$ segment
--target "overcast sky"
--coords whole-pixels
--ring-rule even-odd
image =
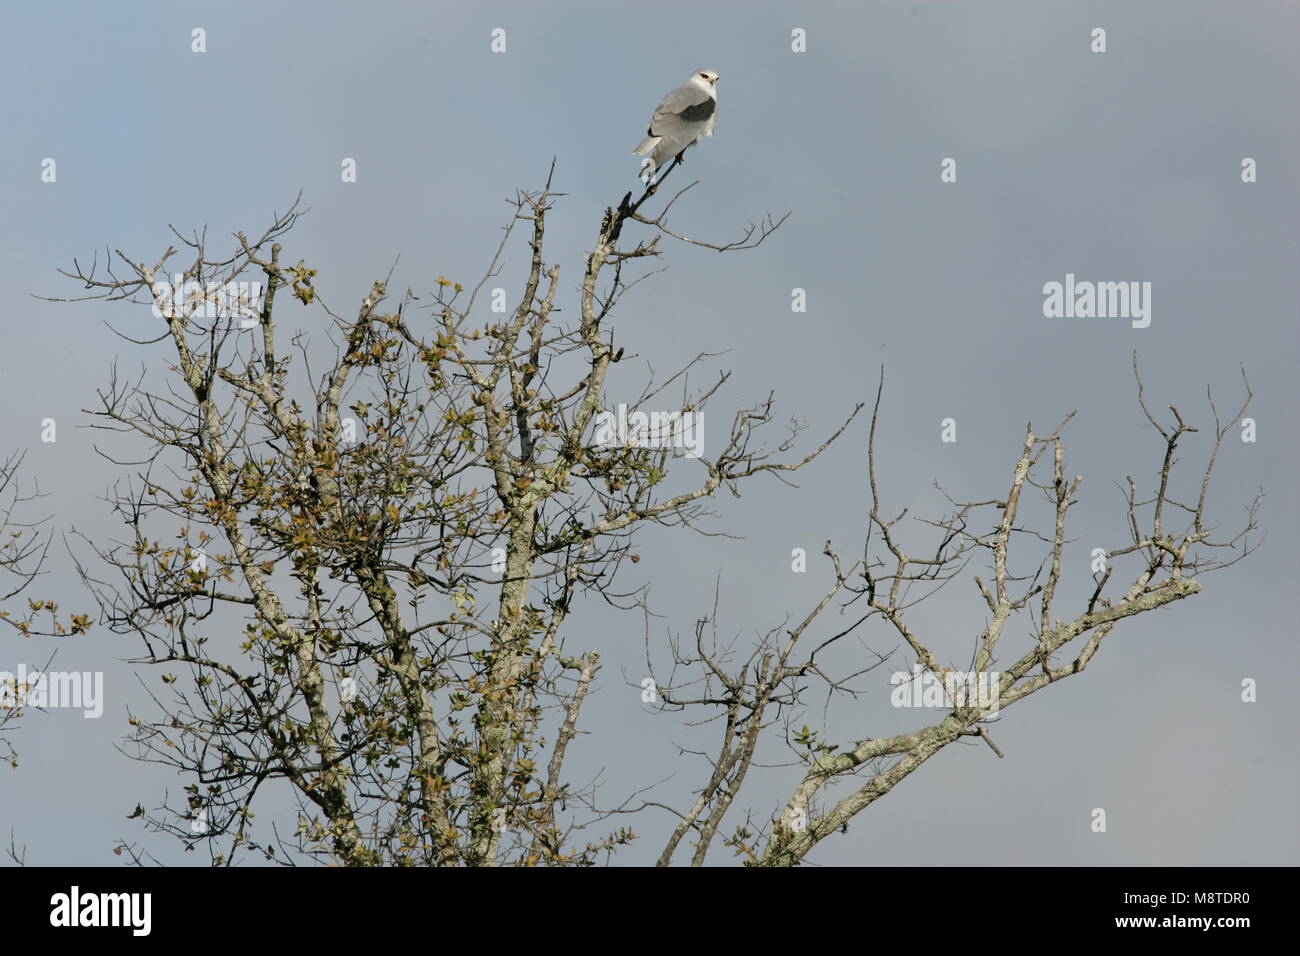
[[[720,73],[717,130],[674,175],[701,181],[674,209],[679,232],[726,241],[767,211],[792,216],[760,249],[725,255],[669,243],[660,274],[630,292],[613,321],[620,344],[662,370],[712,351],[711,368],[733,372],[704,429],[719,439],[725,410],[775,393],[784,417],[797,414],[820,437],[888,376],[878,442],[886,504],[936,518],[944,508],[932,482],[973,500],[1004,495],[1027,421],[1046,431],[1070,411],[1068,470],[1083,475],[1063,597],[1086,602],[1092,549],[1123,540],[1122,478],[1150,478],[1163,448],[1136,406],[1129,357],[1136,348],[1155,408],[1171,404],[1206,426],[1205,387],[1235,410],[1244,366],[1254,387],[1257,442],[1227,441],[1210,504],[1226,526],[1262,487],[1265,543],[1248,561],[1204,580],[1204,594],[1119,625],[1087,672],[1010,709],[994,729],[1005,760],[979,745],[952,745],[811,855],[823,864],[1295,864],[1300,858],[1294,717],[1300,466],[1296,437],[1300,224],[1300,6],[1283,2],[1009,3],[396,3],[82,3],[15,6],[4,15],[1,180],[0,456],[26,450],[24,478],[49,494],[40,507],[58,541],[38,590],[72,611],[90,608],[59,536],[73,528],[102,539],[118,532],[101,498],[120,472],[93,453],[112,439],[83,427],[111,367],[165,369],[166,347],[132,347],[109,330],[152,335],[149,309],[37,301],[80,291],[55,271],[109,247],[152,262],[170,242],[167,228],[259,231],[301,191],[311,212],[285,240],[284,259],[308,261],[328,302],[357,302],[400,254],[393,285],[424,291],[435,276],[475,277],[489,260],[515,188],[540,185],[554,156],[561,199],[550,219],[548,257],[562,264],[567,308],[603,207],[637,184],[636,146],[657,98],[703,66]],[[0,631],[0,671],[56,657],[58,669],[105,672],[107,702],[98,721],[65,711],[30,714],[15,736],[21,766],[0,772],[0,822],[39,864],[120,864],[111,847],[125,836],[169,863],[205,862],[124,818],[190,782],[117,754],[128,706],[145,709],[160,673],[126,664],[139,645],[101,629],[57,644]],[[649,533],[636,569],[651,586],[659,634],[688,631],[719,590],[721,630],[746,638],[806,612],[829,580],[816,555],[828,538],[845,554],[860,550],[866,504],[863,421],[788,488],[772,480],[719,500],[716,527],[738,538]],[[682,805],[704,768],[679,755],[680,721],[640,702],[642,620],[596,612],[575,615],[569,647],[598,646],[606,668],[572,753],[574,774],[602,772],[604,803],[670,776],[659,798]],[[1150,320],[1044,317],[1044,284],[1075,280],[1150,282]],[[939,657],[963,663],[984,621],[976,588],[964,578],[920,616]],[[838,739],[852,740],[915,728],[922,715],[889,707],[888,667],[863,697],[829,716]],[[761,773],[743,802],[764,816],[779,807],[795,778],[790,769]],[[642,838],[619,862],[654,860],[672,823],[653,814],[634,824]],[[634,399],[642,364],[610,382],[610,403]],[[898,643],[875,623],[862,642],[884,653]],[[1187,443],[1185,468],[1201,466],[1206,430]],[[320,331],[325,315],[296,307],[291,321]],[[791,549],[809,550],[809,572],[791,573]],[[1258,680],[1258,703],[1241,702],[1243,679]],[[343,158],[356,159],[357,182],[340,181]],[[957,442],[939,440],[943,419],[956,419]],[[1096,807],[1107,809],[1107,833],[1089,828]],[[193,28],[206,30],[206,53],[191,52]],[[41,442],[45,418],[57,421],[57,442]],[[807,311],[792,312],[792,289],[805,289]],[[505,30],[505,53],[490,50],[492,29]],[[943,160],[955,160],[956,182],[940,181]],[[1105,29],[1106,52],[1092,52],[1094,28]],[[56,160],[57,181],[41,181],[45,159]],[[806,31],[806,52],[792,51],[793,30]],[[1258,181],[1241,181],[1248,156]]]

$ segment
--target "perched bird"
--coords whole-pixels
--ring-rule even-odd
[[[658,105],[649,121],[646,138],[633,151],[633,155],[649,155],[651,159],[648,175],[653,176],[658,167],[674,156],[680,158],[685,149],[704,137],[713,135],[716,117],[716,85],[718,73],[704,68],[693,74],[686,84],[668,93]]]

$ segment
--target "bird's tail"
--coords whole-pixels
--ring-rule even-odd
[[[646,155],[651,153],[660,142],[661,137],[653,136],[648,136],[632,151],[634,155]]]

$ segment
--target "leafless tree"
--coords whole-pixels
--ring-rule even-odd
[[[666,219],[681,190],[655,214],[643,212],[675,165],[655,184],[607,209],[580,269],[575,320],[563,320],[559,263],[544,256],[546,228],[558,191],[518,192],[495,256],[473,286],[438,277],[431,299],[390,293],[391,271],[345,316],[320,299],[309,265],[286,266],[281,241],[299,218],[297,202],[258,237],[236,234],[231,252],[211,255],[205,234],[174,234],[188,261],[176,290],[164,282],[175,244],[150,265],[119,253],[68,271],[90,298],[158,308],[154,334],[123,336],[143,350],[166,345],[170,370],[111,379],[94,411],[100,428],[136,436],[138,453],[100,452],[132,473],[112,500],[127,529],[124,541],[92,542],[80,565],[110,629],[139,637],[144,661],[164,670],[154,715],[132,714],[134,756],[170,765],[190,781],[183,804],[135,814],[229,864],[248,851],[288,864],[310,856],[347,865],[592,865],[634,838],[623,817],[659,806],[647,800],[601,806],[591,783],[572,780],[564,764],[601,663],[597,648],[575,647],[566,622],[585,600],[644,609],[644,592],[627,578],[634,533],[648,524],[699,528],[711,496],[766,473],[779,479],[818,457],[864,406],[801,453],[798,421],[766,440],[777,415],[772,400],[736,412],[717,454],[682,462],[663,438],[716,397],[728,375],[693,386],[690,375],[706,354],[666,378],[651,373],[631,411],[651,410],[677,392],[663,432],[599,437],[609,379],[623,359],[610,313],[647,273],[638,261],[659,256],[663,237],[718,251],[754,248],[785,221],[768,216],[730,243],[686,239]],[[1133,559],[1139,570],[1123,595],[1107,594],[1108,570],[1088,606],[1063,625],[1052,618],[1066,519],[1079,480],[1065,481],[1060,428],[1041,439],[1029,431],[1006,500],[955,504],[927,558],[911,558],[875,495],[874,416],[870,457],[872,497],[865,558],[847,565],[827,546],[834,579],[823,600],[796,625],[775,630],[748,653],[719,649],[709,620],[698,626],[693,650],[672,645],[674,673],[658,684],[667,710],[722,719],[721,742],[692,807],[674,812],[662,864],[689,838],[698,864],[714,842],[766,735],[797,712],[811,680],[850,694],[852,676],[824,674],[817,654],[873,618],[896,630],[926,669],[943,670],[905,620],[913,586],[937,586],[979,554],[992,559],[992,581],[978,584],[993,616],[977,643],[976,666],[990,668],[1007,621],[1039,602],[1032,644],[1001,678],[1002,707],[1083,668],[1116,622],[1200,591],[1204,548],[1238,548],[1246,539],[1214,540],[1203,516],[1213,458],[1195,506],[1172,498],[1173,451],[1191,428],[1158,426],[1168,446],[1158,491],[1148,500],[1129,485],[1133,540],[1110,557]],[[900,737],[833,746],[806,729],[786,737],[806,768],[785,809],[754,810],[726,841],[750,863],[789,865],[952,740],[985,733],[979,707],[957,706],[941,723]],[[1017,503],[1026,484],[1056,501],[1056,532],[1045,537],[1046,570],[1027,583],[1012,570],[1012,542],[1032,535],[1017,524]],[[482,303],[518,231],[529,249],[513,313],[486,314]],[[285,294],[329,316],[331,349],[298,334],[283,348]],[[263,790],[287,784],[300,806],[293,828],[253,815]],[[260,306],[212,308],[222,290],[253,279],[266,288]],[[853,628],[813,638],[823,611],[837,600],[860,610]],[[868,778],[822,815],[811,812],[819,795],[864,773]],[[986,508],[999,516],[994,532],[975,534],[970,524]],[[1087,641],[1071,665],[1051,662],[1076,637]],[[1176,509],[1191,525],[1169,529]]]
[[[714,708],[725,717],[716,750],[708,755],[712,774],[667,844],[659,863],[669,863],[682,837],[694,837],[693,863],[701,863],[764,740],[764,728],[779,723],[801,776],[781,812],[756,820],[753,814],[723,840],[753,866],[797,865],[815,847],[948,745],[967,737],[981,739],[998,758],[1004,755],[991,736],[987,720],[1051,684],[1083,672],[1117,623],[1202,592],[1202,576],[1234,564],[1259,546],[1256,517],[1263,493],[1256,493],[1239,528],[1223,533],[1207,519],[1207,497],[1222,442],[1244,413],[1252,395],[1243,371],[1244,401],[1232,418],[1223,421],[1209,391],[1206,396],[1214,424],[1204,466],[1185,484],[1175,475],[1178,450],[1188,435],[1197,432],[1172,405],[1164,423],[1147,408],[1135,354],[1133,367],[1138,403],[1159,437],[1158,467],[1149,488],[1127,476],[1123,490],[1129,537],[1105,553],[1087,601],[1060,619],[1056,596],[1063,579],[1068,513],[1076,503],[1083,476],[1067,473],[1062,433],[1073,412],[1044,437],[1028,426],[1003,497],[961,502],[944,493],[952,510],[940,519],[918,518],[906,529],[906,509],[892,517],[878,495],[876,435],[884,383],[883,369],[875,400],[867,449],[870,498],[862,557],[848,565],[826,544],[833,579],[823,598],[797,624],[775,630],[744,655],[718,645],[712,619],[698,624],[694,648],[671,647],[675,673],[696,671],[693,681],[682,679],[683,693],[662,689],[666,702],[683,709]],[[854,695],[853,678],[883,663],[889,655],[878,654],[856,674],[830,674],[822,663],[829,648],[873,621],[893,633],[939,693],[941,719],[903,734],[835,743],[792,721],[813,682],[821,683],[828,695]],[[969,574],[989,613],[974,639],[969,672],[943,666],[926,637],[909,625],[909,612],[973,564],[989,568],[991,579]],[[824,637],[813,637],[823,613],[836,602],[853,616]],[[1025,522],[1022,498],[1037,494],[1045,507],[1044,522]],[[727,658],[743,657],[739,669],[727,669]]]

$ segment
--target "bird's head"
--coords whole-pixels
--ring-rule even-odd
[[[702,69],[697,71],[692,77],[690,83],[704,89],[712,89],[715,85],[720,76],[714,71],[706,69]]]

